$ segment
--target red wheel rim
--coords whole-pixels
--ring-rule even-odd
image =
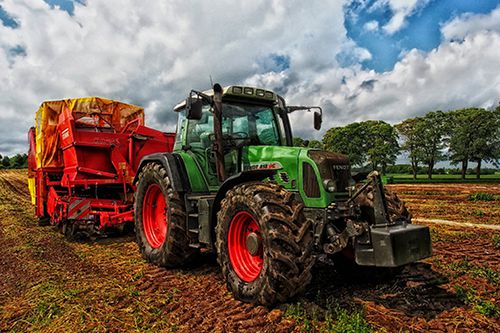
[[[228,246],[229,258],[233,268],[238,277],[244,281],[251,282],[257,278],[262,270],[263,260],[263,252],[262,245],[259,246],[258,252],[254,255],[252,255],[247,246],[247,237],[252,233],[256,233],[260,238],[260,229],[258,223],[251,214],[245,211],[240,211],[235,215],[231,221],[228,234]]]
[[[147,190],[143,202],[143,211],[142,218],[145,237],[152,248],[157,248],[161,247],[165,240],[168,227],[166,209],[166,205],[164,196],[160,186],[156,184],[151,184]]]

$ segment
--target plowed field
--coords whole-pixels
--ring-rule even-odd
[[[365,274],[342,274],[330,266],[318,264],[314,272],[314,279],[305,294],[272,310],[235,301],[227,291],[214,258],[208,257],[190,269],[166,270],[148,264],[142,260],[132,235],[70,244],[54,227],[38,227],[29,200],[25,171],[0,171],[0,331],[22,332],[27,331],[60,332],[76,331],[225,332],[258,332],[347,331],[350,327],[354,331],[409,332],[431,331],[440,332],[500,332],[500,234],[498,230],[431,224],[435,256],[428,260],[411,265],[393,278],[387,279]],[[499,201],[468,201],[468,194],[476,192],[500,193],[500,186],[476,185],[405,185],[391,186],[403,196],[416,219],[437,219],[493,225],[500,224]]]

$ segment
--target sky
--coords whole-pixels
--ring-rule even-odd
[[[101,96],[145,107],[147,125],[165,131],[175,131],[175,116],[172,107],[186,97],[191,89],[204,90],[210,88],[210,77],[223,85],[246,84],[273,90],[285,97],[289,105],[321,105],[324,111],[323,131],[314,133],[311,113],[295,113],[292,122],[294,132],[301,137],[320,138],[328,128],[371,119],[383,120],[395,124],[407,118],[423,115],[428,111],[475,107],[493,108],[500,102],[500,1],[476,0],[387,0],[357,1],[347,0],[297,1],[293,0],[215,1],[53,0],[0,0],[0,154],[9,155],[27,152],[27,129],[34,124],[34,114],[42,101],[87,96]]]

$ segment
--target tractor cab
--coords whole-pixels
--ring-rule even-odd
[[[202,92],[192,91],[189,98],[177,105],[173,110],[179,113],[176,142],[173,150],[183,152],[192,156],[196,160],[210,187],[217,187],[227,178],[250,168],[255,168],[247,156],[263,147],[281,147],[292,146],[292,137],[288,113],[304,109],[309,110],[317,108],[320,112],[315,112],[315,127],[319,129],[321,122],[321,108],[317,107],[286,107],[283,98],[270,91],[251,87],[230,86],[222,89],[220,103],[214,103],[214,90]],[[224,177],[218,177],[217,164],[217,150],[219,146],[224,162],[219,164],[224,170]],[[214,120],[219,112],[221,119],[220,126],[214,126]],[[217,138],[217,127],[220,128],[221,136]],[[296,147],[289,149],[297,151]]]

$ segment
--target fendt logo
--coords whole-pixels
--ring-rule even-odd
[[[349,170],[349,165],[332,165],[333,170],[339,171],[340,170]]]

